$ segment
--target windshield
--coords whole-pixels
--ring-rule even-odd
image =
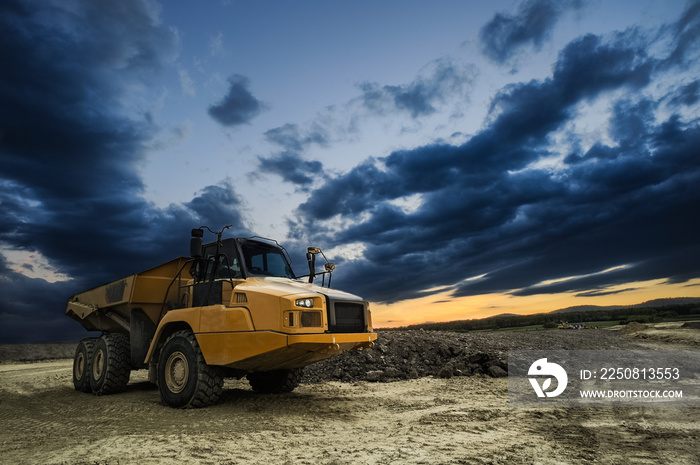
[[[283,277],[295,279],[294,275],[281,250],[273,246],[268,246],[264,244],[251,242],[242,242],[241,247],[244,258],[245,264],[249,274],[255,276],[268,276]]]

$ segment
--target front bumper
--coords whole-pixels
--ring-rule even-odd
[[[375,332],[365,333],[299,334],[291,335],[266,331],[256,332],[220,333],[201,333],[196,336],[207,364],[227,367],[250,372],[300,368],[350,350],[360,350],[372,348],[377,337]]]

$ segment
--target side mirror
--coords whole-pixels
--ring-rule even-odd
[[[309,270],[309,283],[313,283],[313,280],[315,276],[315,253],[311,251],[314,248],[309,247],[306,256],[308,262]]]

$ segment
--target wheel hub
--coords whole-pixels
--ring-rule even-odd
[[[189,366],[186,356],[181,352],[178,351],[171,354],[166,362],[165,371],[165,381],[168,388],[172,393],[178,393],[184,390],[189,378]]]
[[[103,373],[105,360],[105,353],[101,350],[97,350],[94,356],[92,367],[93,375],[93,379],[97,380],[100,379]]]
[[[85,357],[84,355],[81,351],[76,358],[76,360],[74,368],[74,373],[75,379],[82,379],[84,374],[85,366]]]

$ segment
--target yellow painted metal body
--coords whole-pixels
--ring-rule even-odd
[[[222,304],[192,308],[192,281],[183,279],[189,276],[189,263],[182,257],[146,271],[73,296],[68,301],[66,313],[90,330],[127,332],[131,309],[141,308],[157,327],[145,360],[146,365],[156,360],[159,347],[173,331],[187,327],[193,331],[207,364],[227,367],[250,372],[297,368],[331,357],[345,351],[372,347],[377,335],[372,331],[370,311],[366,302],[350,294],[287,278],[255,277],[222,281]],[[365,305],[366,332],[350,333],[329,333],[327,299]],[[311,299],[313,306],[302,308],[296,305],[296,299]]]
[[[259,332],[235,333],[201,333],[196,335],[208,364],[226,366],[246,371],[264,371],[297,368],[334,356],[346,351],[373,347],[373,342],[377,337],[376,333],[324,334],[303,334],[291,335],[266,331]]]
[[[141,308],[156,325],[160,319],[163,308],[172,308],[182,305],[180,301],[185,294],[178,295],[178,283],[171,284],[178,273],[182,271],[181,275],[189,277],[189,267],[188,258],[180,257],[150,269],[72,296],[67,303],[66,314],[76,320],[89,331],[123,332],[125,328],[117,322],[119,317],[128,323],[133,308]],[[117,316],[110,318],[105,316],[106,311]]]

